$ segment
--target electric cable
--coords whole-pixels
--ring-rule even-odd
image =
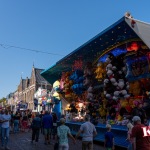
[[[37,50],[35,49],[25,48],[17,46],[8,45],[6,44],[1,44],[0,42],[0,46],[6,49],[13,48],[22,49],[20,50],[30,51],[34,52],[47,54],[51,55],[55,55],[62,56],[64,55],[53,53],[49,53],[51,52]]]

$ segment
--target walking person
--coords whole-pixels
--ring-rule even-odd
[[[141,125],[141,120],[139,116],[134,116],[132,120],[134,124],[134,127],[132,129],[132,135],[131,133],[133,140],[133,150],[150,150],[150,136],[144,136],[144,134],[143,129],[146,128],[148,128],[142,124]]]
[[[44,113],[45,112],[41,111],[40,116],[41,120],[43,120]],[[43,123],[40,130],[42,134],[44,134]]]
[[[50,144],[50,136],[53,125],[52,115],[47,112],[49,111],[45,111],[45,115],[43,116],[42,123],[44,131],[45,143],[45,145]]]
[[[4,110],[1,110],[0,113],[0,142],[2,138],[2,123],[1,118],[4,113]]]
[[[75,144],[75,139],[71,134],[69,127],[65,125],[65,119],[63,118],[60,119],[60,124],[62,124],[58,127],[57,128],[57,133],[59,144],[59,150],[69,150],[68,137],[68,136],[72,139],[74,144]]]
[[[14,118],[14,122],[13,120],[14,126],[14,133],[15,133],[19,132],[19,128],[20,116],[18,112],[16,112],[16,113],[13,118]]]
[[[28,126],[27,124],[28,128],[28,132],[30,132],[31,128],[32,119],[32,115],[31,111],[28,110],[28,115],[27,113],[28,119]]]
[[[27,131],[28,125],[28,117],[26,112],[25,112],[22,118],[22,131],[25,132]]]
[[[1,115],[0,122],[2,123],[1,128],[1,130],[2,134],[1,132],[2,138],[2,145],[1,149],[5,149],[7,150],[11,149],[8,147],[8,143],[9,137],[10,127],[11,115],[8,114],[8,110],[5,110],[5,113]]]
[[[82,124],[76,136],[76,140],[80,135],[82,132],[82,150],[93,150],[93,136],[94,138],[97,134],[96,128],[95,127],[90,121],[90,115],[87,114],[85,117],[85,123]]]
[[[52,115],[53,120],[53,124],[52,131],[53,139],[54,141],[57,134],[57,117],[56,113],[53,112]]]
[[[133,146],[131,145],[133,145],[132,132],[133,125],[129,122],[127,125],[128,130],[127,135],[127,140],[129,141],[128,150],[132,150]]]
[[[14,128],[14,112],[12,111],[7,112],[9,113],[11,117],[10,124],[10,129],[9,129],[11,134],[12,132],[13,134]]]
[[[32,139],[31,143],[33,143],[35,140],[36,144],[39,140],[39,135],[42,122],[41,123],[41,118],[39,117],[39,113],[36,113],[36,117],[32,120],[31,126],[32,130]]]
[[[109,124],[106,125],[107,133],[106,131],[105,136],[104,147],[108,150],[114,150],[115,149],[114,144],[114,136],[112,132],[111,131],[111,125]]]

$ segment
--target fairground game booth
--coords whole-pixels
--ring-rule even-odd
[[[136,115],[136,110],[143,110],[147,113],[147,117],[150,117],[150,96],[150,28],[150,24],[134,19],[129,16],[124,16],[119,20],[96,36],[59,61],[53,66],[41,73],[42,76],[53,85],[53,97],[56,99],[58,104],[62,103],[60,112],[66,115],[67,124],[70,128],[73,134],[74,134],[78,131],[80,126],[83,121],[86,114],[91,114],[91,120],[96,126],[98,133],[94,140],[104,142],[104,134],[106,131],[105,125],[109,122],[112,126],[112,131],[115,136],[115,145],[119,146],[123,148],[127,148],[129,143],[126,139],[127,137],[127,130],[126,124],[131,121],[133,116]],[[146,123],[146,118],[143,117],[141,112],[142,123]],[[66,105],[63,105],[64,101]]]

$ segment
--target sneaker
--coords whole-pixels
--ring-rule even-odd
[[[11,149],[7,146],[6,145],[5,150],[9,150]]]

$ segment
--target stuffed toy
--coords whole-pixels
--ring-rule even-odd
[[[119,113],[118,111],[116,114],[116,119],[115,117],[116,123],[117,125],[121,125],[122,123],[123,118]]]
[[[99,82],[100,81],[104,78],[105,71],[106,72],[104,67],[104,63],[100,62],[97,64],[97,67],[95,71],[96,76],[96,80],[97,78]]]
[[[126,126],[129,122],[129,119],[125,118],[127,117],[124,117],[121,124],[122,125]]]
[[[71,85],[72,87],[73,82],[69,79],[70,75],[67,71],[66,77],[64,83],[64,87],[63,91],[65,94],[65,98],[71,98],[72,94]]]
[[[115,120],[107,120],[106,123],[109,124],[114,125],[115,124]]]
[[[128,103],[125,107],[126,111],[130,114],[132,112],[132,108]]]
[[[60,92],[60,82],[58,80],[54,82],[53,85],[53,89],[58,92],[59,90]]]
[[[146,78],[145,80],[144,78],[140,80],[140,85],[142,89],[143,92],[150,91],[150,85],[149,87],[150,83],[150,78]]]
[[[100,117],[102,118],[106,118],[107,109],[106,111],[106,109],[102,104],[98,110],[99,110]]]
[[[136,96],[140,95],[141,91],[141,85],[139,81],[134,81],[129,83],[130,88],[129,89],[129,93],[135,96]]]
[[[73,82],[73,83],[72,87],[71,87],[74,93],[78,95],[81,95],[83,92],[83,79],[84,81],[83,72],[80,70],[76,70],[76,72],[75,70],[71,76],[70,75],[70,80],[74,81]]]
[[[94,87],[90,86],[87,91],[87,98],[88,100],[92,100],[93,98],[93,92],[92,94],[93,90],[93,88]]]
[[[84,69],[84,78],[83,85],[86,86],[90,85],[93,81],[93,75],[94,73],[92,63],[88,62],[90,63],[87,63]]]
[[[60,83],[60,90],[63,90],[64,89],[64,85],[65,77],[66,77],[64,72],[63,71],[61,76]]]
[[[59,90],[60,92],[60,82],[58,80],[54,82],[53,85],[52,94],[54,102],[55,103],[59,103],[60,99]]]
[[[93,69],[92,64],[93,63],[88,62],[85,67],[84,70],[84,76],[92,75],[93,74],[92,70],[93,71],[92,67]]]

